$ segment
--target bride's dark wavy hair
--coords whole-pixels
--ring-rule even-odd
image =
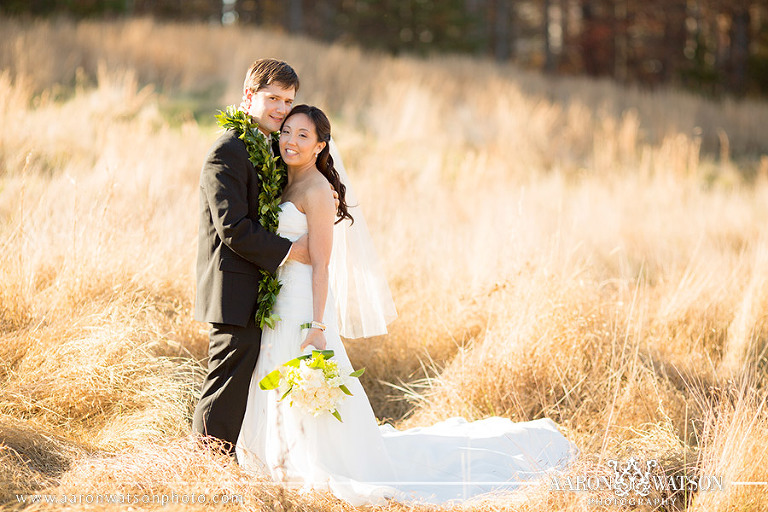
[[[349,219],[354,224],[354,219],[348,210],[348,206],[345,199],[346,191],[346,187],[341,181],[338,171],[335,169],[333,159],[330,154],[331,125],[329,120],[325,113],[317,107],[304,104],[294,106],[284,120],[283,124],[292,116],[298,114],[305,114],[313,123],[318,140],[326,143],[324,147],[317,157],[316,165],[318,169],[332,185],[338,194],[339,198],[339,205],[337,211],[338,223],[345,219]]]

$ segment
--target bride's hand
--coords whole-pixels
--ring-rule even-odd
[[[322,330],[314,328],[308,330],[309,331],[303,343],[300,347],[302,351],[310,345],[314,346],[318,350],[324,350],[326,347],[326,341],[324,333]]]

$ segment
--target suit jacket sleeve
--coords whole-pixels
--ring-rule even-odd
[[[285,258],[291,246],[291,242],[265,229],[256,218],[257,203],[249,204],[248,198],[249,182],[249,173],[254,176],[252,168],[240,140],[233,137],[230,141],[215,148],[209,155],[203,167],[201,178],[201,185],[209,206],[214,227],[221,241],[240,256],[261,268],[273,273]]]

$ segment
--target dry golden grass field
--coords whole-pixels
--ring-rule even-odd
[[[766,101],[711,101],[675,90],[644,91],[601,81],[546,77],[468,57],[396,58],[250,29],[144,21],[75,22],[0,20],[0,475],[0,507],[21,510],[130,510],[125,504],[87,503],[85,495],[241,495],[248,510],[351,510],[326,494],[297,494],[244,476],[234,462],[199,447],[190,435],[190,418],[206,362],[206,326],[192,320],[199,168],[215,136],[214,109],[239,101],[243,72],[255,57],[276,56],[292,63],[303,81],[298,100],[322,106],[332,117],[335,137],[363,203],[400,314],[387,337],[347,343],[354,364],[368,368],[363,380],[379,419],[407,428],[459,415],[473,420],[497,414],[521,421],[550,416],[581,450],[571,476],[598,472],[608,459],[656,460],[668,475],[722,477],[723,491],[662,493],[665,505],[639,505],[632,510],[768,511],[768,486],[747,483],[768,481],[768,136]],[[555,492],[544,483],[517,500],[473,504],[475,510],[623,510],[627,507],[597,503],[593,492]],[[138,504],[134,508],[242,510],[243,504]],[[443,510],[436,507],[390,504],[386,510]],[[36,494],[76,503],[31,503]]]

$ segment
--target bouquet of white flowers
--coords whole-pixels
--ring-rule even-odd
[[[346,385],[350,377],[356,378],[364,374],[365,368],[354,371],[347,375],[342,375],[337,363],[329,360],[335,353],[331,350],[313,350],[311,354],[302,355],[283,364],[263,378],[259,383],[260,388],[264,390],[279,389],[281,396],[280,400],[288,398],[290,406],[296,406],[306,412],[315,416],[328,411],[337,419],[342,422],[341,417],[337,409],[342,400],[347,396],[352,394]]]

